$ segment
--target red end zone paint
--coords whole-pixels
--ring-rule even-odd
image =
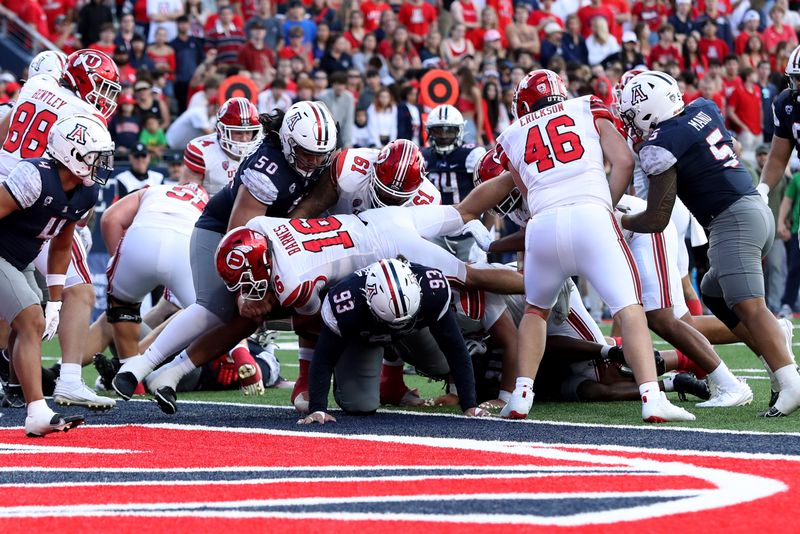
[[[465,528],[482,532],[508,532],[508,521],[529,529],[597,531],[597,522],[618,532],[684,531],[697,518],[722,530],[784,529],[785,511],[793,509],[800,486],[800,461],[701,456],[680,453],[618,452],[591,446],[534,445],[425,438],[341,436],[275,431],[174,428],[167,426],[86,427],[54,439],[32,441],[21,437],[18,429],[0,431],[0,525],[2,532],[55,530],[69,532],[101,530],[203,532],[212,526],[232,531],[370,531],[421,529],[426,533]],[[629,504],[610,510],[557,509],[555,514],[538,513],[549,504],[563,502],[569,507],[600,499],[632,500]],[[442,512],[420,513],[419,503],[441,505]],[[527,503],[521,507],[503,509],[506,502]],[[85,476],[95,477],[93,482],[75,482]],[[646,501],[654,496],[663,500],[654,504]],[[19,483],[35,476],[36,484]],[[487,502],[496,508],[483,510]],[[393,509],[379,511],[389,503]]]

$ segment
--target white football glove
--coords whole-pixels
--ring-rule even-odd
[[[92,247],[93,243],[93,239],[91,230],[88,227],[85,226],[76,228],[76,232],[80,238],[86,252],[89,253]]]
[[[770,191],[770,187],[765,183],[762,182],[757,185],[756,189],[760,196],[763,201],[768,204],[768,195]]]
[[[473,219],[464,225],[460,235],[471,234],[474,238],[478,246],[484,251],[488,251],[493,239],[489,231],[481,221],[477,219]]]
[[[62,305],[62,301],[47,301],[45,309],[45,328],[43,336],[43,340],[48,341],[54,337],[58,328],[60,317],[60,312]]]

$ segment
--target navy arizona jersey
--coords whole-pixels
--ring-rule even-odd
[[[677,171],[677,195],[702,225],[708,226],[711,220],[743,196],[757,194],[750,174],[736,157],[733,147],[733,140],[716,105],[707,99],[699,98],[686,106],[682,113],[659,124],[641,148],[639,156],[643,171],[650,177],[660,174],[675,166]]]
[[[0,220],[0,255],[15,267],[22,270],[34,260],[46,242],[60,233],[65,224],[80,220],[97,203],[99,184],[88,187],[80,184],[68,193],[64,192],[54,160],[37,158],[18,163],[12,170],[3,184],[20,208]]]
[[[800,132],[797,131],[800,126],[800,103],[796,97],[793,97],[793,91],[787,88],[779,94],[773,103],[773,120],[775,128],[774,135],[783,138],[788,139],[794,144],[795,148],[800,149]]]
[[[229,220],[240,185],[244,185],[257,200],[269,207],[264,214],[274,217],[285,217],[305,194],[310,181],[297,173],[286,161],[282,151],[265,141],[251,154],[240,165],[234,178],[230,183],[213,196],[196,224],[196,227],[220,233],[226,233]]]
[[[433,147],[426,147],[422,151],[430,181],[435,185],[442,195],[442,205],[455,205],[465,198],[474,187],[473,178],[473,171],[478,162],[485,152],[485,148],[472,145],[463,145],[446,154],[441,154],[435,151]]]
[[[341,337],[350,340],[358,339],[367,343],[387,344],[436,323],[450,308],[450,286],[443,274],[439,270],[411,263],[410,268],[420,283],[421,293],[420,307],[415,320],[401,329],[391,328],[386,322],[379,319],[369,310],[364,289],[369,268],[358,270],[334,286],[327,295],[322,310],[322,317],[325,323],[330,329]]]

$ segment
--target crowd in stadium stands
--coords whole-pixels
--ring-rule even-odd
[[[701,96],[716,102],[743,147],[742,158],[757,176],[773,132],[772,101],[787,84],[782,74],[790,53],[798,43],[800,0],[634,0],[435,0],[340,0],[277,1],[265,0],[88,0],[2,0],[5,5],[68,53],[85,46],[110,53],[119,66],[123,83],[119,110],[109,126],[120,156],[127,156],[139,142],[146,146],[154,163],[192,138],[212,131],[220,84],[233,74],[251,78],[260,91],[256,98],[259,112],[288,108],[294,101],[315,99],[326,102],[340,125],[342,146],[378,147],[400,137],[424,144],[422,122],[426,111],[418,104],[421,74],[432,68],[449,69],[456,77],[460,90],[456,106],[466,119],[465,142],[489,146],[509,122],[513,88],[527,72],[540,65],[561,74],[573,95],[594,94],[611,106],[614,86],[625,71],[639,66],[667,72],[679,81],[687,103]],[[800,253],[796,245],[800,214],[800,173],[793,180],[788,173],[781,187],[774,189],[769,202],[776,216],[785,189],[793,202],[791,229],[779,236],[796,244],[790,252],[787,295],[783,287],[785,259],[779,257],[765,269],[771,278],[768,302],[774,311],[795,309],[800,276]],[[14,99],[20,73],[0,74],[0,101]]]

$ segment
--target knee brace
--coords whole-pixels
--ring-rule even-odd
[[[141,303],[131,303],[122,301],[108,294],[107,299],[107,307],[106,314],[108,323],[112,324],[122,322],[141,323],[142,319],[140,311]]]
[[[740,322],[740,318],[727,306],[723,297],[711,297],[703,295],[703,302],[721,322],[732,331]]]

